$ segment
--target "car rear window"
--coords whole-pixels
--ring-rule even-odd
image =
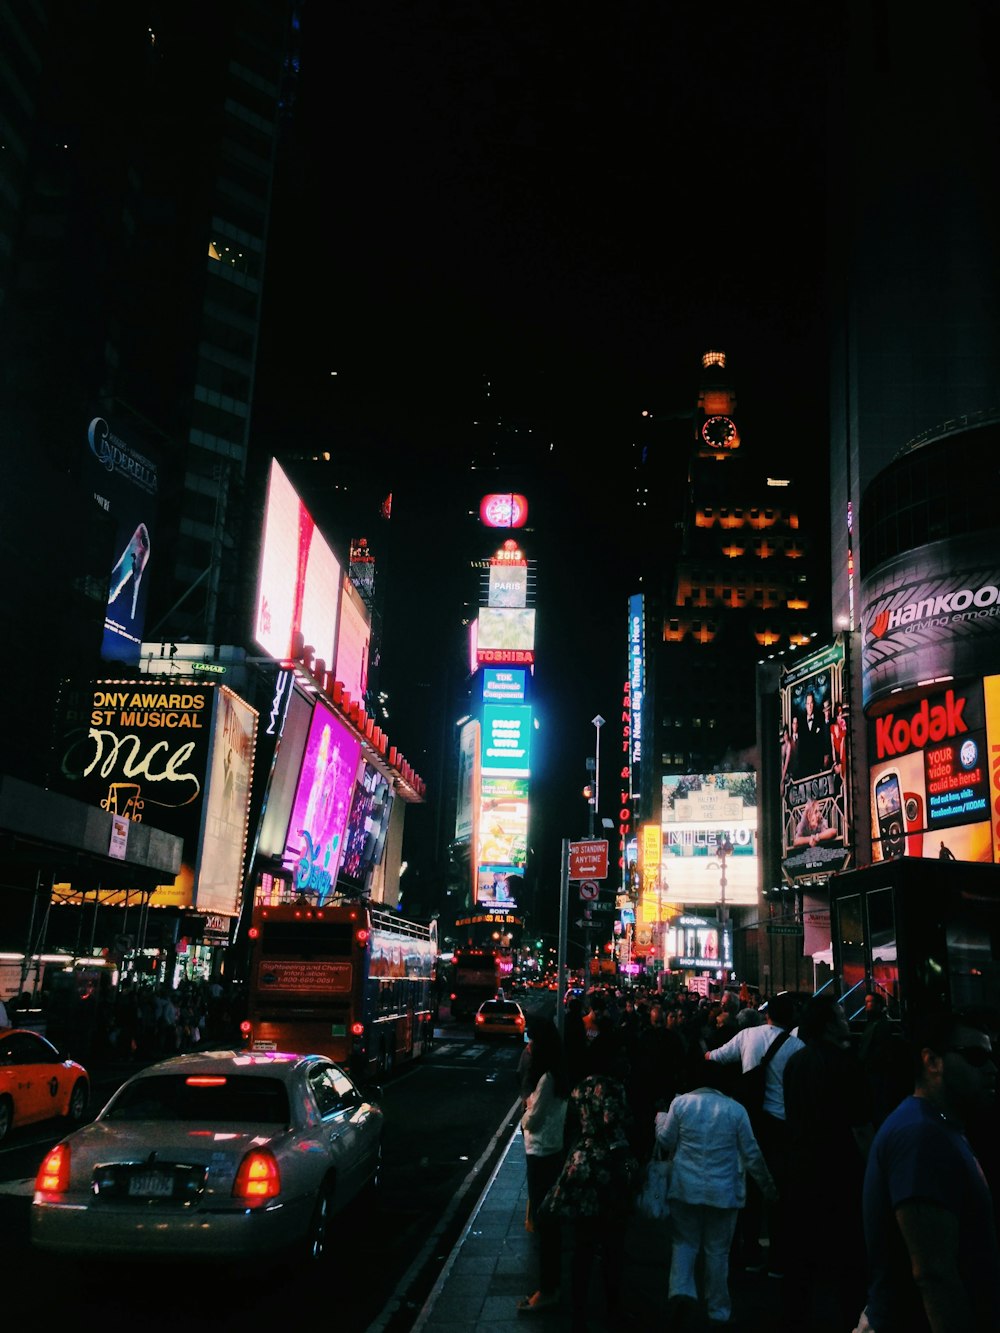
[[[483,1008],[484,1015],[489,1016],[516,1016],[520,1011],[516,1003],[510,1002],[489,1002]]]
[[[288,1123],[290,1118],[288,1095],[284,1083],[277,1079],[263,1077],[227,1076],[222,1084],[199,1085],[190,1083],[187,1075],[144,1077],[123,1088],[115,1099],[105,1118],[117,1122],[159,1120],[207,1123]]]

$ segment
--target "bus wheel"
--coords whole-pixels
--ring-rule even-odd
[[[303,1257],[307,1263],[318,1264],[327,1256],[333,1210],[333,1185],[327,1182],[320,1190],[306,1236]]]

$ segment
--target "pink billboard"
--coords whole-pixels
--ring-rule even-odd
[[[295,635],[300,632],[304,641],[330,670],[334,657],[341,588],[341,566],[277,461],[272,459],[267,495],[258,582],[254,639],[264,651],[279,661],[292,658]]]
[[[315,895],[317,901],[322,902],[335,885],[343,853],[344,836],[361,754],[361,743],[324,704],[317,702],[312,717],[282,859],[292,869],[295,889]]]

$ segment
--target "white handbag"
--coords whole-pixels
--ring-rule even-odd
[[[664,1220],[669,1217],[669,1208],[668,1193],[670,1178],[670,1162],[657,1147],[642,1174],[640,1187],[635,1206],[640,1216],[652,1221]]]

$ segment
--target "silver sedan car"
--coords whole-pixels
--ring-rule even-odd
[[[379,1186],[383,1111],[337,1064],[323,1056],[268,1052],[215,1051],[173,1057],[146,1068],[122,1085],[93,1122],[68,1135],[48,1153],[37,1174],[29,1227],[33,1244],[42,1250],[65,1255],[143,1259],[174,1258],[232,1260],[256,1256],[322,1259],[332,1215],[369,1204]]]

